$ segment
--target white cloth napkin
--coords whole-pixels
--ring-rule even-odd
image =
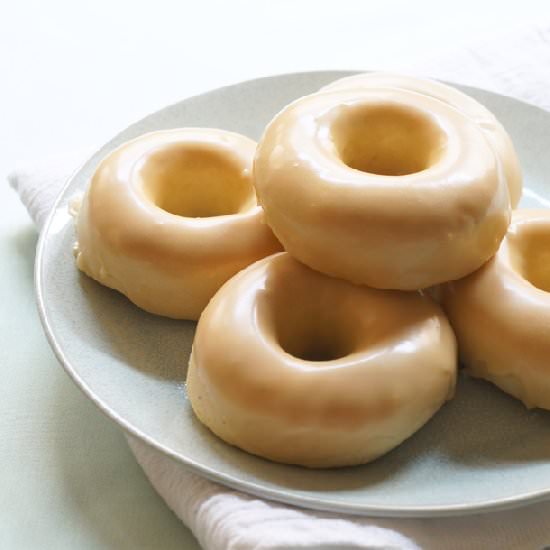
[[[364,518],[309,511],[262,500],[224,487],[189,472],[172,460],[136,439],[129,437],[128,442],[137,459],[153,486],[179,518],[191,529],[203,547],[209,550],[234,550],[337,549],[355,548],[372,549],[503,549],[539,550],[550,545],[550,501],[505,512],[446,519],[396,519]],[[409,70],[443,79],[481,87],[519,98],[550,110],[550,24],[532,28],[515,36],[504,36],[445,57],[422,62]],[[8,177],[10,184],[19,194],[39,230],[58,191],[71,172],[86,157],[80,152],[16,171]]]

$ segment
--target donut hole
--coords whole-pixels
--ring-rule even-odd
[[[254,323],[266,343],[299,359],[319,364],[374,350],[386,350],[389,343],[395,350],[395,342],[399,342],[400,350],[405,353],[411,353],[411,339],[417,327],[423,327],[434,315],[433,301],[422,298],[420,294],[377,290],[357,285],[316,272],[290,257],[286,252],[270,258],[262,289],[253,293],[255,302]]]
[[[355,289],[351,284],[336,280],[313,271],[294,260],[287,258],[283,255],[271,262],[264,290],[257,297],[257,314],[260,324],[265,323],[263,333],[268,335],[274,344],[290,355],[306,361],[317,362],[331,361],[345,357],[358,350],[356,314],[353,310],[355,305]]]
[[[512,264],[521,275],[535,287],[546,292],[550,292],[550,234],[547,228],[534,226],[530,226],[527,231],[519,232],[515,239],[513,236],[508,238],[511,251]]]
[[[340,159],[351,168],[372,174],[388,176],[401,176],[420,172],[434,165],[441,157],[446,138],[440,128],[423,112],[395,105],[363,105],[344,108],[332,127],[332,137]]]
[[[183,217],[202,218],[235,214],[248,210],[256,205],[255,193],[249,170],[237,159],[199,145],[195,146],[184,144],[165,149],[149,156],[141,167],[143,190],[151,202],[168,213]]]
[[[354,344],[351,338],[341,330],[341,324],[334,318],[324,315],[313,307],[301,311],[293,310],[290,315],[278,315],[276,326],[276,335],[278,343],[284,351],[297,358],[308,361],[317,362],[331,361],[345,357],[354,351]]]

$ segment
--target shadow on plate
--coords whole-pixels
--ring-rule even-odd
[[[433,433],[419,434],[417,443],[419,447],[426,444],[425,438],[439,436],[439,447],[444,459],[459,464],[487,469],[493,465],[498,469],[507,464],[512,466],[522,463],[548,463],[550,459],[550,412],[539,409],[529,410],[519,401],[506,394],[493,385],[485,381],[471,378],[465,374],[461,373],[455,399],[449,403],[442,412],[433,419]]]
[[[101,331],[102,340],[108,343],[111,352],[115,357],[131,367],[153,377],[171,381],[181,381],[185,379],[187,366],[196,323],[189,321],[181,321],[153,315],[138,308],[120,293],[101,285],[80,272],[79,281],[80,287],[96,323],[96,328]]]

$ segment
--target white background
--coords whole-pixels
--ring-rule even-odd
[[[405,69],[420,58],[433,57],[495,33],[503,33],[532,21],[538,21],[544,11],[550,13],[549,2],[528,0],[516,1],[430,1],[304,0],[136,1],[98,0],[86,2],[63,0],[0,0],[0,175],[23,161],[82,145],[98,145],[132,121],[167,104],[214,87],[264,75],[293,71],[323,69]]]
[[[377,69],[404,70],[494,35],[514,32],[530,23],[550,19],[550,3],[543,1],[411,1],[311,0],[139,1],[0,0],[0,178],[17,165],[75,148],[99,146],[131,122],[167,104],[218,86],[260,76],[293,71],[324,69]],[[14,193],[0,183],[0,537],[0,548],[91,548],[95,549],[152,548],[195,548],[192,539],[150,489],[133,460],[118,429],[107,420],[74,387],[57,364],[46,343],[37,320],[32,295],[32,267],[36,234]]]

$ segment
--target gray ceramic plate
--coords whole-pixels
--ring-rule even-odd
[[[550,496],[550,412],[530,411],[489,384],[461,377],[457,394],[424,428],[392,452],[370,465],[330,471],[315,471],[271,463],[224,444],[194,419],[184,388],[187,362],[195,324],[154,317],[136,308],[122,296],[103,287],[76,271],[71,251],[75,233],[66,207],[70,197],[83,189],[101,157],[123,142],[148,131],[183,126],[221,127],[258,138],[269,119],[288,102],[348,73],[338,72],[317,72],[279,76],[246,82],[191,98],[166,108],[127,128],[103,147],[71,178],[59,199],[40,240],[37,259],[36,280],[39,307],[46,333],[61,363],[80,388],[107,414],[126,430],[204,476],[250,493],[307,507],[360,514],[396,516],[423,516],[450,515],[516,506]],[[499,116],[515,141],[524,169],[526,189],[523,205],[550,205],[550,113],[511,99],[476,89],[465,89]]]

